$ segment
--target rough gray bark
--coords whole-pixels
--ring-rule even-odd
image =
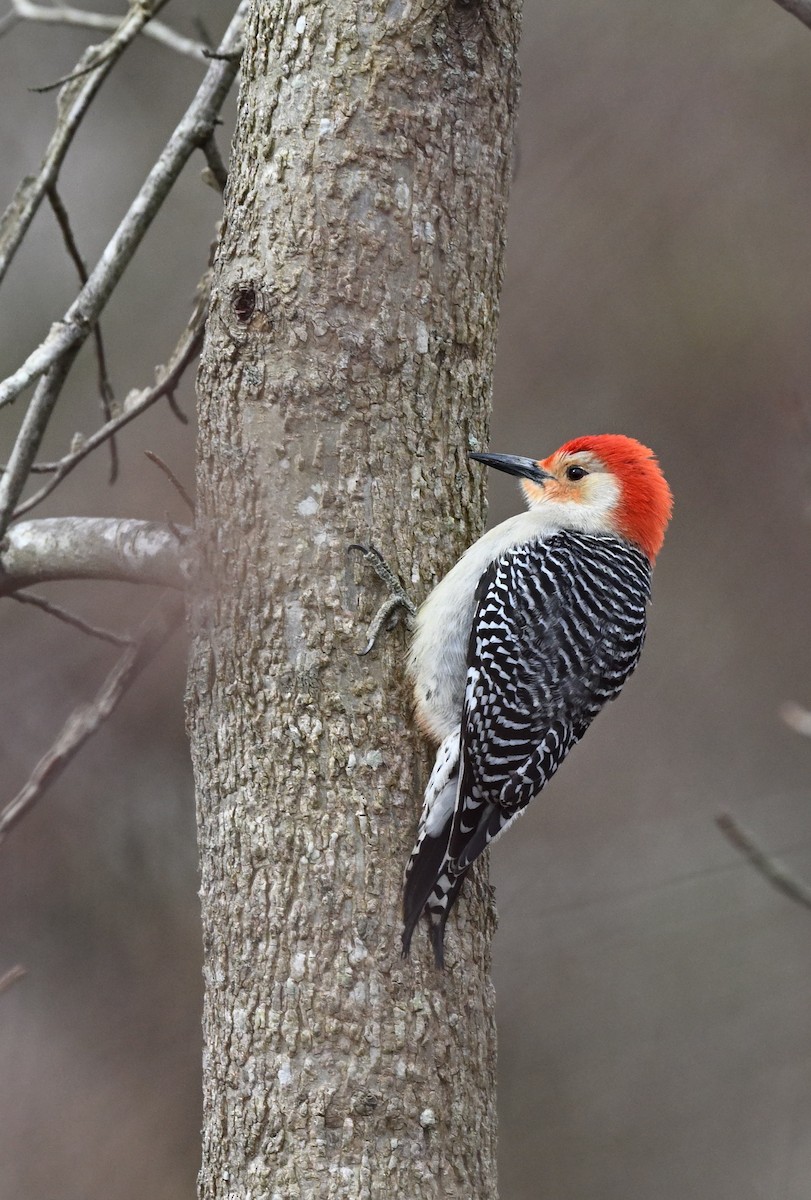
[[[380,588],[346,559],[347,543],[366,539],[381,547],[418,600],[483,527],[482,483],[465,456],[486,443],[517,85],[518,0],[458,4],[403,0],[256,2],[247,33],[237,131],[201,374],[198,496],[204,579],[194,605],[189,720],[198,793],[205,953],[203,1198],[496,1197],[493,995],[489,975],[493,911],[483,870],[475,875],[449,926],[447,973],[437,974],[421,936],[410,963],[398,958],[401,872],[413,838],[427,758],[412,725],[402,672],[404,637],[399,631],[374,657],[357,658]]]

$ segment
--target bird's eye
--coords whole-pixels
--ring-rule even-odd
[[[573,465],[567,468],[565,473],[567,478],[571,481],[577,481],[587,476],[589,472],[584,467]]]

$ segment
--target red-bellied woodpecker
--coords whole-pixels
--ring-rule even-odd
[[[442,967],[445,924],[468,869],[490,842],[506,830],[542,789],[606,702],[616,697],[639,659],[644,639],[651,571],[671,514],[673,497],[652,452],[635,440],[618,434],[576,438],[542,461],[498,454],[472,454],[473,459],[520,477],[528,509],[492,529],[470,547],[419,608],[409,660],[418,720],[426,735],[439,744],[405,878],[403,952],[406,956],[419,915],[426,911],[436,962]]]

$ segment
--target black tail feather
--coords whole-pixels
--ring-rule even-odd
[[[435,964],[438,970],[444,970],[445,965],[444,954],[444,935],[448,912],[430,915],[429,936],[435,959]]]
[[[402,956],[408,957],[413,935],[423,911],[429,917],[429,935],[437,968],[444,969],[444,931],[448,916],[457,898],[463,882],[464,872],[457,876],[447,873],[446,849],[450,828],[450,819],[439,838],[425,836],[416,855],[409,863],[404,886],[403,911]]]
[[[448,837],[450,832],[450,818],[439,837],[425,836],[420,844],[418,852],[409,862],[404,883],[403,904],[403,919],[404,925],[402,939],[403,957],[408,957],[413,933],[442,869]]]
[[[448,917],[458,897],[464,878],[464,873],[452,879],[448,890],[444,898],[444,905],[429,902],[427,910],[429,918],[429,936],[437,968],[443,970],[445,965],[444,956],[444,941],[445,929]]]

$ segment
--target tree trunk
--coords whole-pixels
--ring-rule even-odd
[[[237,129],[199,389],[198,519],[205,564],[193,614],[195,638],[189,686],[189,718],[198,793],[205,962],[204,1147],[199,1193],[206,1198],[495,1198],[495,1044],[489,946],[494,920],[485,871],[476,872],[449,924],[447,972],[435,971],[421,930],[410,963],[399,958],[400,888],[426,775],[426,753],[412,726],[400,630],[369,658],[357,657],[381,587],[346,558],[347,543],[367,540],[380,547],[419,600],[482,528],[483,476],[468,469],[467,451],[486,447],[517,83],[518,1],[302,0],[294,4],[258,1],[249,22]]]

